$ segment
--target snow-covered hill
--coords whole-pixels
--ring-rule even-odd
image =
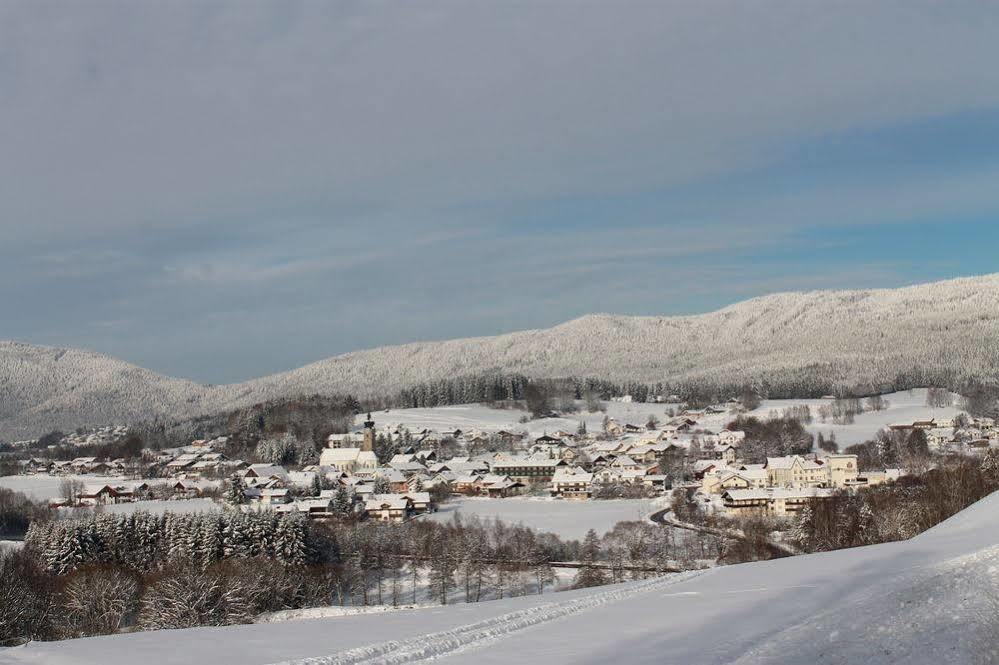
[[[150,665],[210,662],[220,665],[356,665],[380,663],[478,663],[483,665],[584,663],[789,665],[807,663],[884,665],[903,662],[918,665],[994,663],[999,615],[999,586],[995,574],[999,561],[999,494],[994,494],[927,532],[909,541],[719,568],[606,587],[490,602],[222,628],[200,628],[31,644],[0,652],[0,662],[15,665],[122,665],[140,660]]]
[[[762,381],[787,393],[816,375],[842,386],[888,387],[904,375],[909,383],[930,382],[948,373],[957,378],[999,380],[999,274],[887,290],[786,293],[753,299],[705,315],[672,317],[586,316],[549,329],[525,331],[499,336],[403,345],[345,354],[290,371],[234,385],[206,386],[166,377],[96,353],[0,342],[0,438],[20,438],[53,429],[160,418],[171,421],[286,396],[309,393],[385,394],[420,382],[490,371],[520,373],[536,377],[593,377],[618,381],[663,381],[729,385]]]

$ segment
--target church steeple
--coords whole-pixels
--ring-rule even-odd
[[[367,418],[364,423],[362,450],[365,451],[373,451],[375,440],[375,424],[371,417],[371,413],[367,413]]]

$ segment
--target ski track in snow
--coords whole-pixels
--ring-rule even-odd
[[[548,603],[486,619],[452,629],[403,640],[392,641],[345,650],[337,654],[282,662],[274,665],[398,665],[406,663],[427,662],[447,656],[480,648],[527,629],[632,597],[637,594],[657,591],[700,575],[705,571],[690,571],[633,583],[626,586],[565,601]]]

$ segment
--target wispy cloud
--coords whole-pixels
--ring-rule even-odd
[[[899,246],[898,237],[915,223],[988,235],[982,223],[999,213],[999,69],[982,65],[999,60],[999,8],[901,1],[816,4],[789,1],[727,2],[320,4],[270,1],[137,3],[117,0],[83,4],[14,0],[0,4],[0,297],[6,308],[0,335],[91,346],[164,370],[215,380],[241,378],[365,345],[534,327],[595,310],[650,314],[702,310],[772,289],[894,284],[986,266],[985,242],[970,243],[957,263],[930,240]]]

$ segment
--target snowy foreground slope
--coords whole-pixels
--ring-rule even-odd
[[[203,628],[35,644],[0,652],[0,663],[44,665],[227,663],[246,665],[285,663],[300,665],[437,662],[486,664],[621,663],[691,664],[906,663],[920,664],[997,662],[972,656],[984,646],[982,617],[990,617],[995,636],[999,588],[995,580],[999,559],[999,497],[997,493],[911,541],[715,569],[594,589],[467,605],[213,629]]]
[[[709,314],[673,317],[588,316],[551,328],[490,337],[403,345],[345,354],[290,371],[234,385],[206,386],[163,376],[96,353],[0,341],[0,437],[18,438],[91,424],[128,423],[159,418],[172,421],[282,397],[310,393],[386,394],[420,382],[485,372],[519,373],[544,378],[571,376],[654,383],[659,381],[740,384],[766,380],[778,389],[792,389],[808,376],[851,387],[863,384],[876,388],[896,381],[900,374],[917,378],[928,372],[924,385],[948,371],[956,378],[999,379],[999,278],[998,274],[888,290],[787,293],[752,299]]]

